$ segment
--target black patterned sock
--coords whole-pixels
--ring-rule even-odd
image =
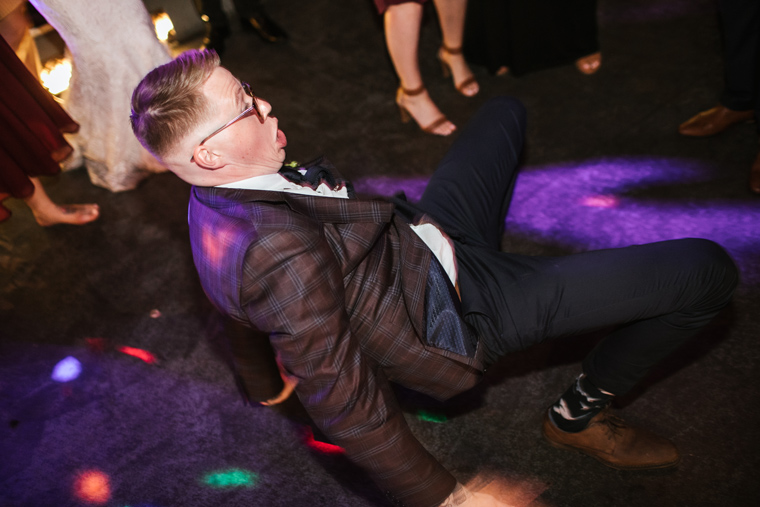
[[[549,409],[549,416],[554,424],[562,431],[573,433],[582,431],[588,424],[590,420],[610,403],[613,395],[597,388],[586,378],[585,374],[581,374],[566,392]]]

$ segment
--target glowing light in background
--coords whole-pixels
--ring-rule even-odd
[[[253,488],[258,478],[257,474],[243,469],[234,468],[230,469],[212,472],[203,477],[202,483],[213,488],[223,488],[242,487]]]
[[[157,38],[162,42],[168,41],[170,37],[174,36],[175,34],[174,26],[170,18],[166,12],[161,11],[152,14],[152,20],[154,25]]]
[[[126,346],[119,346],[115,349],[123,353],[140,359],[149,364],[157,364],[158,360],[156,356],[150,352],[142,349]]]
[[[74,484],[74,495],[79,499],[86,502],[96,504],[105,504],[111,497],[110,482],[108,475],[98,470],[90,470],[80,473],[76,478]]]
[[[418,410],[417,414],[417,418],[424,421],[438,423],[443,423],[447,422],[447,418],[444,414],[440,414],[423,410]]]
[[[80,374],[82,370],[81,363],[75,358],[71,356],[68,356],[56,364],[51,375],[52,380],[63,383],[76,379]]]
[[[72,62],[67,58],[58,58],[47,62],[41,72],[40,79],[43,85],[51,94],[56,95],[61,93],[68,88],[72,75]]]
[[[312,430],[309,426],[304,429],[304,443],[310,448],[324,454],[344,454],[345,452],[342,447],[324,442],[316,441],[314,438]]]

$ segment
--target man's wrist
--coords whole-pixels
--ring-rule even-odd
[[[443,502],[439,507],[455,507],[460,506],[466,502],[471,496],[471,494],[464,486],[457,482],[456,486],[452,492]]]

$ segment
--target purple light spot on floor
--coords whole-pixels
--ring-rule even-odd
[[[409,178],[404,178],[380,176],[374,177],[364,178],[354,181],[354,187],[356,192],[361,193],[367,193],[386,196],[391,196],[402,190],[409,201],[416,202],[421,198],[429,180],[428,176],[421,176]]]
[[[538,241],[561,245],[572,251],[617,247],[685,237],[696,237],[715,240],[729,251],[742,269],[744,283],[760,284],[760,272],[756,263],[760,246],[760,200],[749,197],[745,200],[682,199],[653,197],[647,190],[666,185],[686,185],[709,181],[719,177],[719,168],[700,162],[686,159],[637,157],[633,158],[602,159],[526,167],[519,176],[506,224],[508,233],[534,238]],[[418,200],[427,184],[427,177],[401,178],[379,177],[355,181],[357,191],[390,196],[401,189],[411,202]],[[615,202],[614,206],[588,206],[588,197],[605,197],[601,202]]]
[[[76,379],[80,374],[82,369],[81,364],[75,357],[68,356],[56,364],[51,375],[52,380],[59,382],[67,382]]]

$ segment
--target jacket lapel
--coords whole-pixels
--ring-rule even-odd
[[[312,217],[324,223],[354,223],[358,222],[387,223],[391,221],[393,210],[392,204],[380,198],[366,199],[345,199],[328,197],[303,195],[291,193],[257,190],[207,187],[193,187],[196,196],[203,204],[215,209],[232,208],[250,202],[264,202],[285,204],[295,212]]]

